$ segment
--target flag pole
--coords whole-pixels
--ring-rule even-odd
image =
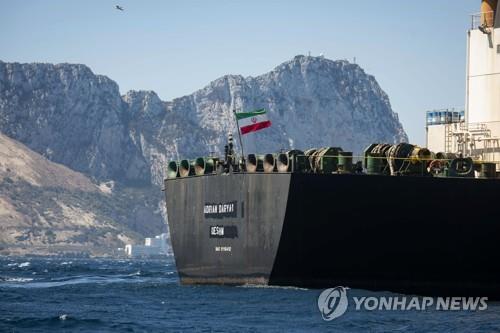
[[[245,157],[244,153],[242,140],[241,135],[238,119],[236,115],[236,110],[237,109],[233,108],[233,112],[235,117],[237,126],[239,139],[241,150],[242,158],[244,164],[245,162]]]

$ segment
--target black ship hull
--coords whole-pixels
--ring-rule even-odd
[[[177,268],[182,283],[291,285],[305,287],[331,287],[339,285],[372,290],[382,290],[432,296],[486,296],[492,299],[500,299],[500,223],[496,209],[496,202],[500,193],[500,180],[488,179],[422,177],[403,176],[399,177],[346,174],[276,173],[235,173],[227,175],[209,175],[165,180],[165,188],[170,232]]]

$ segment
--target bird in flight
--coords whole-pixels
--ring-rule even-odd
[[[124,8],[119,5],[115,5],[115,9],[122,11],[124,11]]]

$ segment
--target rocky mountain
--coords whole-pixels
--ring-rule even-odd
[[[269,152],[292,148],[304,149],[323,146],[340,146],[359,155],[369,143],[408,141],[396,114],[392,111],[388,97],[379,86],[374,77],[366,74],[358,65],[343,61],[333,61],[319,57],[297,56],[268,73],[255,77],[228,75],[218,79],[190,95],[164,102],[152,91],[131,91],[120,97],[117,84],[103,76],[95,75],[84,65],[61,64],[57,65],[37,64],[0,63],[0,131],[17,140],[50,159],[101,180],[112,179],[124,182],[161,185],[167,161],[178,156],[189,158],[206,155],[212,152],[220,153],[228,133],[237,133],[232,110],[245,111],[265,107],[274,126],[269,129],[243,137],[247,152]]]
[[[46,254],[55,252],[92,253],[109,253],[110,249],[122,246],[126,243],[141,241],[144,234],[155,234],[164,229],[163,220],[156,198],[150,196],[150,187],[144,189],[134,188],[123,188],[113,182],[97,183],[87,177],[64,166],[50,161],[18,142],[0,134],[0,253],[21,254],[25,253]],[[149,223],[143,224],[146,219]]]
[[[244,77],[236,75],[228,75],[211,82],[208,86],[189,95],[162,104],[155,92],[131,91],[124,96],[124,100],[128,105],[131,122],[129,126],[145,157],[149,162],[153,183],[160,184],[163,178],[166,162],[179,156],[191,158],[207,155],[211,152],[220,153],[228,133],[237,133],[232,109],[247,111],[263,107],[269,110],[269,118],[273,124],[271,128],[258,133],[245,136],[243,140],[247,152],[272,152],[291,148],[306,149],[311,147],[340,146],[359,155],[372,142],[400,142],[408,140],[396,113],[392,111],[388,97],[377,83],[374,77],[366,74],[358,65],[343,61],[334,61],[318,57],[297,56],[292,60],[282,64],[269,73],[256,77]]]

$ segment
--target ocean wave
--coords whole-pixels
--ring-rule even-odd
[[[46,317],[38,318],[34,317],[30,317],[6,319],[0,319],[0,323],[6,324],[13,327],[20,328],[34,328],[38,329],[57,328],[72,328],[83,327],[87,329],[94,327],[101,327],[105,322],[99,319],[87,318],[79,318],[72,316],[68,314],[61,314],[61,315]]]
[[[305,291],[309,290],[308,288],[304,288],[291,286],[280,286],[270,285],[250,284],[244,284],[236,287],[243,288],[254,288],[271,289],[290,290],[298,290]]]
[[[5,282],[20,282],[20,283],[33,281],[35,279],[31,278],[15,277],[1,277],[0,275],[0,281]]]
[[[20,264],[17,266],[20,268],[26,267],[29,267],[31,263],[29,262],[24,262]]]
[[[141,271],[139,269],[137,272],[126,275],[127,276],[140,276],[141,275]]]
[[[120,277],[116,277],[110,276],[112,277],[96,276],[72,276],[74,277],[54,278],[49,281],[32,283],[31,287],[39,288],[43,288],[60,287],[69,285],[86,284],[103,284],[121,282],[124,280]]]
[[[76,285],[82,285],[86,284],[93,285],[101,285],[123,283],[172,283],[171,279],[164,278],[169,274],[164,274],[164,276],[158,277],[143,277],[139,271],[131,274],[125,274],[106,276],[88,275],[68,276],[57,278],[44,279],[42,278],[35,280],[33,278],[15,277],[0,277],[0,287],[9,287],[28,288],[39,289],[61,287]]]

